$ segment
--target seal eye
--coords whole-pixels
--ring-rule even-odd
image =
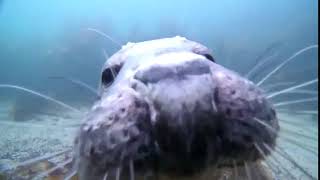
[[[106,85],[110,85],[114,80],[115,78],[118,74],[122,66],[120,65],[116,65],[109,67],[104,70],[102,74],[102,83]]]
[[[108,68],[104,70],[102,74],[102,82],[103,84],[108,85],[112,83],[114,79],[111,69],[112,68]]]
[[[214,58],[209,54],[204,54],[205,57],[209,60],[213,62],[216,62]]]

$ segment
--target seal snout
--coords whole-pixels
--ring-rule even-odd
[[[271,104],[268,103],[262,91],[251,82],[245,79],[234,73],[221,70],[212,72],[213,81],[214,81],[216,85],[214,92],[214,101],[216,105],[218,111],[223,114],[226,118],[242,120],[244,121],[255,117],[264,112],[268,109],[272,109]],[[264,119],[264,120],[276,118],[274,114],[273,116],[259,117]]]
[[[90,179],[94,177],[101,177],[106,171],[110,171],[119,167],[127,165],[132,161],[135,161],[143,157],[142,150],[151,144],[150,135],[151,126],[150,122],[149,107],[142,99],[140,96],[131,89],[127,89],[123,90],[120,90],[116,93],[108,96],[107,98],[103,98],[94,105],[91,111],[87,114],[86,122],[82,125],[77,146],[79,151],[78,153],[82,159],[81,163],[78,164],[80,171],[84,173],[81,176],[85,179]]]
[[[271,103],[266,98],[262,90],[251,82],[237,74],[224,68],[214,67],[212,70],[212,78],[216,85],[214,92],[214,101],[219,117],[219,129],[220,133],[219,135],[222,140],[223,151],[222,154],[230,159],[236,159],[241,162],[250,160],[254,161],[258,159],[264,159],[254,145],[259,145],[262,147],[266,144],[270,147],[274,147],[279,127],[275,111]],[[270,153],[270,149],[261,148],[268,154]]]
[[[102,72],[101,83],[101,99],[96,102],[81,128],[76,146],[79,170],[81,179],[102,179],[107,171],[131,165],[137,173],[145,174],[149,171],[174,177],[180,176],[184,177],[201,173],[211,167],[228,167],[246,162],[253,162],[265,158],[254,146],[259,145],[267,156],[275,145],[279,127],[278,122],[273,106],[266,98],[264,94],[256,85],[234,72],[223,67],[215,62],[207,48],[197,43],[186,40],[172,38],[139,43],[123,49],[108,60]],[[266,145],[271,148],[266,149],[261,145]]]
[[[155,140],[158,144],[161,151],[159,155],[167,172],[182,174],[187,172],[194,173],[200,170],[209,164],[217,164],[219,158],[223,158],[225,163],[227,164],[234,160],[241,162],[246,161],[255,161],[263,158],[254,145],[266,143],[273,148],[277,135],[278,127],[276,115],[271,104],[266,100],[265,96],[261,90],[251,82],[236,73],[231,71],[200,56],[194,55],[190,55],[194,57],[188,60],[182,56],[175,56],[182,58],[169,61],[167,58],[165,60],[173,63],[159,64],[155,63],[138,71],[134,77],[143,83],[147,92],[147,96],[153,103],[158,113],[157,119],[154,124]],[[266,124],[275,130],[271,131],[260,123]],[[267,155],[270,152],[264,149]]]

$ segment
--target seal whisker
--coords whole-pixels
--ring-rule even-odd
[[[318,149],[314,147],[310,147],[310,145],[305,142],[298,142],[295,140],[291,139],[288,137],[280,136],[279,139],[287,142],[300,148],[311,153],[315,155],[318,155],[318,152],[312,149]]]
[[[247,176],[248,180],[252,180],[251,170],[250,169],[247,162],[244,162],[245,171]]]
[[[283,86],[291,86],[297,83],[293,82],[277,82],[279,83],[275,83],[269,84],[261,88],[266,92],[269,92],[273,90],[274,89],[276,89]]]
[[[74,84],[84,88],[88,90],[98,97],[99,97],[99,94],[98,93],[94,88],[87,84],[81,81],[70,77],[58,76],[52,76],[48,78],[53,79],[63,79],[69,81]]]
[[[282,173],[282,172],[279,168],[278,166],[281,166],[278,164],[275,165],[270,159],[266,159],[262,162],[264,162],[268,168],[272,171],[274,177],[276,174]],[[296,179],[295,177],[292,179]]]
[[[292,135],[304,138],[308,140],[317,141],[318,141],[318,138],[317,137],[313,137],[305,134],[293,131],[282,127],[281,130],[283,132],[284,132],[289,135],[289,134]]]
[[[281,170],[276,166],[278,165],[274,165],[272,161],[269,159],[265,153],[265,151],[264,153],[261,147],[260,148],[258,144],[254,143],[255,148],[259,151],[260,155],[264,158],[264,161],[262,162],[266,163],[266,164],[271,170],[274,174],[277,174],[277,172],[281,172]],[[271,157],[272,155],[273,154],[268,155]]]
[[[114,79],[116,78],[116,73],[112,67],[110,67],[111,72]]]
[[[318,78],[311,80],[298,85],[293,86],[279,91],[271,94],[266,97],[268,99],[275,97],[281,94],[289,92],[297,89],[303,87],[316,83],[318,83]]]
[[[273,176],[276,176],[278,174],[283,173],[283,171],[290,171],[282,165],[283,164],[277,163],[279,162],[275,160],[275,157],[273,153],[272,153],[267,157],[269,157],[267,161],[264,161],[274,174]],[[296,177],[292,178],[295,179],[295,178]]]
[[[281,172],[281,170],[277,167],[279,166],[290,176],[294,179],[297,179],[293,174],[289,172],[287,168],[284,168],[280,162],[275,158],[274,157],[271,153],[270,156],[270,158],[274,160],[277,164],[277,166],[273,165],[271,161],[268,159],[266,154],[262,149],[257,143],[254,143],[255,148],[256,148],[263,157],[265,161],[264,161],[270,168],[274,174],[278,174],[275,172],[277,172],[274,168],[274,167],[278,168],[276,169]]]
[[[262,67],[274,57],[279,54],[276,50],[281,46],[281,43],[276,42],[278,43],[273,43],[269,46],[260,54],[259,55],[255,60],[255,64],[254,65],[251,69],[245,76],[247,79],[251,79],[250,77],[254,75],[254,71],[256,74],[257,70],[258,70]]]
[[[74,177],[77,173],[77,170],[75,169],[70,172],[68,174],[64,179],[65,180],[71,180],[73,176]]]
[[[104,37],[109,40],[115,44],[119,47],[121,47],[121,44],[117,41],[112,38],[112,37],[97,29],[91,28],[87,28],[86,30],[94,32]]]
[[[105,60],[108,60],[109,56],[105,49],[103,47],[102,52],[104,56]]]
[[[120,180],[121,176],[121,174],[122,168],[120,167],[119,166],[116,170],[116,179],[114,180]]]
[[[311,128],[305,127],[304,121],[294,122],[289,120],[283,119],[279,119],[279,122],[284,124],[285,125],[292,125],[301,130],[311,132],[318,132],[316,131],[310,127]]]
[[[277,134],[277,131],[272,127],[261,120],[255,117],[256,118],[253,118],[254,121],[262,125],[271,131],[272,133]]]
[[[287,105],[297,104],[301,103],[308,102],[318,101],[318,97],[314,97],[312,98],[308,98],[296,100],[290,101],[285,101],[277,103],[274,104],[274,107],[286,106]]]
[[[214,99],[212,101],[212,107],[215,113],[219,112],[218,111],[217,106]]]
[[[318,115],[318,110],[296,110],[298,111],[287,109],[277,109],[278,112],[293,113],[299,114],[314,115]]]
[[[61,126],[53,124],[39,125],[40,124],[31,123],[19,122],[19,123],[7,121],[0,121],[0,125],[7,126],[11,126],[25,128],[31,128],[29,127],[36,128],[48,128],[46,129],[53,128],[59,128],[67,130],[74,129],[79,126],[73,127],[73,125],[71,126]]]
[[[281,172],[285,171],[285,173],[289,175],[292,179],[297,179],[297,177],[296,177],[285,167],[284,166],[278,159],[277,161],[277,157],[276,159],[273,154],[272,155],[271,153],[269,157],[277,164],[273,166],[276,167],[278,171],[278,173],[283,173]],[[276,175],[276,174],[274,171],[273,173]],[[271,169],[271,170],[273,169],[269,166]]]
[[[21,162],[17,164],[12,168],[14,169],[20,167],[22,167],[34,164],[39,162],[42,161],[50,159],[54,157],[56,157],[72,151],[71,149],[67,149],[69,150],[65,150],[50,154],[49,154],[42,156],[27,160],[23,162]]]
[[[295,53],[290,57],[283,62],[279,65],[272,71],[268,74],[261,80],[255,85],[260,86],[275,73],[283,67],[289,62],[299,55],[309,50],[313,49],[318,48],[318,45],[313,45],[309,46]]]
[[[299,147],[303,149],[305,149],[305,150],[317,155],[317,152],[314,151],[310,149],[305,147],[306,146],[301,146],[301,144],[299,145],[300,144],[296,142],[296,141],[289,138],[288,137],[280,136],[279,138],[284,140]],[[254,118],[255,121],[269,129],[272,133],[277,134],[276,130],[269,125],[265,123],[261,120],[257,119],[259,118]],[[306,145],[305,143],[304,145]]]
[[[0,84],[0,88],[11,88],[27,92],[31,94],[35,95],[52,102],[68,109],[78,113],[82,113],[81,111],[66,104],[62,102],[48,96],[37,92],[33,90],[25,88],[21,86],[14,85],[8,84]]]
[[[272,54],[274,55],[271,55],[267,57],[254,66],[244,77],[248,78],[246,79],[250,79],[253,77],[251,77],[255,71],[256,72],[261,67],[271,60],[276,56],[276,54]]]
[[[289,161],[302,172],[311,179],[314,179],[315,180],[316,178],[312,176],[312,175],[303,168],[293,159],[291,157],[287,152],[278,145],[278,146],[275,147],[274,151]],[[263,143],[263,144],[263,145],[266,149],[271,150],[273,149],[268,145],[269,144]]]
[[[104,176],[103,179],[103,180],[107,180],[108,178],[108,171],[107,171]]]
[[[116,73],[113,68],[114,67],[110,66],[111,73],[113,77],[113,79],[115,79],[117,74]],[[104,49],[103,50],[103,54],[105,59],[107,60],[108,59],[108,55]]]
[[[278,138],[285,140],[285,141],[297,146],[300,148],[301,148],[316,155],[317,155],[319,154],[315,151],[306,147],[306,144],[303,145],[305,146],[300,146],[302,145],[296,142],[296,141],[291,139],[288,137],[281,136]],[[255,121],[269,129],[272,133],[277,134],[277,131],[269,125],[265,123],[257,118],[254,118]]]
[[[279,120],[280,123],[284,123],[286,125],[290,125],[299,126],[304,125],[300,122],[291,122],[290,120],[286,120],[280,119]]]
[[[130,180],[135,180],[134,166],[134,164],[133,160],[130,160],[129,164],[130,174]]]
[[[53,167],[49,169],[48,170],[41,173],[35,176],[34,179],[41,179],[48,176],[53,172],[60,168],[62,168],[68,164],[70,164],[71,163],[73,159],[71,158],[69,159],[64,162],[60,163]]]
[[[235,160],[233,160],[233,164],[234,174],[234,179],[237,180],[238,175],[239,177],[238,168]]]
[[[293,90],[295,91],[287,92],[280,95],[289,94],[294,94],[309,95],[318,95],[318,91],[306,90]],[[268,95],[275,93],[277,92],[273,92]]]

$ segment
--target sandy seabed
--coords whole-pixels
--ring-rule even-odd
[[[57,152],[71,148],[73,143],[74,138],[77,131],[77,126],[82,120],[83,116],[73,112],[63,111],[54,113],[57,115],[49,114],[39,114],[34,116],[28,120],[21,121],[13,119],[10,115],[10,102],[0,102],[0,171],[9,168],[19,162],[44,155]],[[281,113],[279,116],[281,130],[278,142],[280,146],[285,148],[286,151],[298,164],[318,179],[318,117],[307,115],[298,115]],[[273,172],[276,174],[277,179],[290,179],[287,173],[280,168],[284,167],[299,179],[307,179],[299,169],[292,163],[275,153],[273,153],[273,157],[270,157],[268,161],[277,166]],[[294,140],[297,144],[290,143],[287,138]],[[305,147],[314,151],[313,153],[300,147]],[[289,132],[295,132],[306,136],[300,136]],[[87,112],[88,108],[84,107],[82,112]],[[275,159],[282,164],[281,165],[276,162]],[[314,137],[314,139],[307,138]]]

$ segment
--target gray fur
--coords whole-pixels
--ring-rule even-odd
[[[75,157],[80,179],[103,179],[106,172],[114,172],[120,167],[128,167],[133,160],[136,173],[144,175],[151,171],[157,174],[164,174],[170,176],[187,176],[201,173],[207,168],[215,166],[230,166],[235,159],[237,163],[248,162],[254,162],[263,158],[254,147],[254,143],[266,143],[272,147],[275,145],[277,134],[254,121],[254,117],[260,119],[277,131],[279,130],[278,122],[273,107],[266,99],[262,91],[251,82],[237,74],[212,61],[207,56],[212,54],[209,49],[198,43],[179,37],[175,37],[137,43],[131,43],[125,46],[108,60],[103,68],[101,84],[99,89],[101,98],[93,106],[80,130],[75,146]],[[115,78],[110,87],[107,83],[112,78],[108,72],[110,69],[116,72]]]

